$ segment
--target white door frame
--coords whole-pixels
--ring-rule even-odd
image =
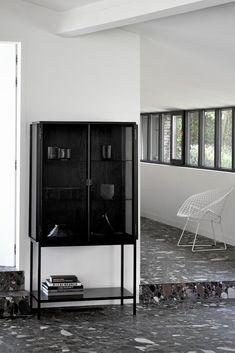
[[[0,41],[0,44],[10,44],[14,49],[16,63],[15,68],[15,78],[16,82],[15,91],[15,121],[14,128],[15,150],[14,154],[15,156],[15,173],[14,180],[15,178],[14,209],[14,245],[13,249],[14,253],[14,266],[19,267],[19,247],[20,241],[19,243],[20,235],[19,237],[20,231],[20,163],[19,165],[20,159],[20,123],[21,101],[21,43],[17,42],[4,41]]]
[[[16,72],[17,83],[16,88],[16,125],[15,123],[16,129],[16,145],[15,143],[16,149],[15,153],[16,159],[16,163],[15,184],[15,265],[19,270],[20,255],[19,257],[20,249],[20,169],[20,160],[21,160],[20,156],[21,134],[21,42],[15,42],[17,59]]]

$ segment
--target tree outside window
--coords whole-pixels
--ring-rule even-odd
[[[213,110],[209,111],[205,111],[204,116],[204,131],[203,152],[203,166],[210,167],[208,168],[213,168],[215,164],[215,112],[216,111]]]
[[[220,115],[220,167],[227,169],[231,169],[232,167],[232,109],[228,109],[224,110],[221,110]]]

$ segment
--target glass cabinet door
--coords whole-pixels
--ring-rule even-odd
[[[87,222],[87,188],[86,184],[87,176],[87,125],[79,124],[57,124],[43,124],[43,168],[42,172],[43,176],[42,199],[43,204],[42,225],[42,232],[43,242],[49,245],[72,244],[87,242],[88,223]]]
[[[133,126],[96,124],[91,125],[90,144],[91,149],[90,170],[90,238],[91,242],[99,242],[114,243],[120,241],[127,241],[133,237]]]

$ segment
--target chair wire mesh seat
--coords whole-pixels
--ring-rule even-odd
[[[198,251],[202,251],[224,250],[228,249],[226,243],[224,243],[223,247],[217,247],[214,225],[214,223],[220,224],[222,236],[223,232],[222,226],[221,219],[224,207],[227,199],[233,190],[233,186],[228,188],[218,189],[209,190],[198,194],[193,195],[186,199],[178,211],[177,216],[180,217],[186,218],[186,222],[183,229],[177,244],[177,246],[186,247],[192,247],[192,252]],[[212,230],[213,238],[213,244],[196,244],[199,229],[201,222],[210,222]],[[182,240],[185,234],[186,229],[189,222],[196,222],[196,230],[194,235],[194,239],[192,244],[182,244]],[[199,250],[195,248],[200,247]]]

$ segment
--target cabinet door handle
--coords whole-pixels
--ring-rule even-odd
[[[91,186],[93,183],[91,179],[87,179],[86,182],[86,186]]]

